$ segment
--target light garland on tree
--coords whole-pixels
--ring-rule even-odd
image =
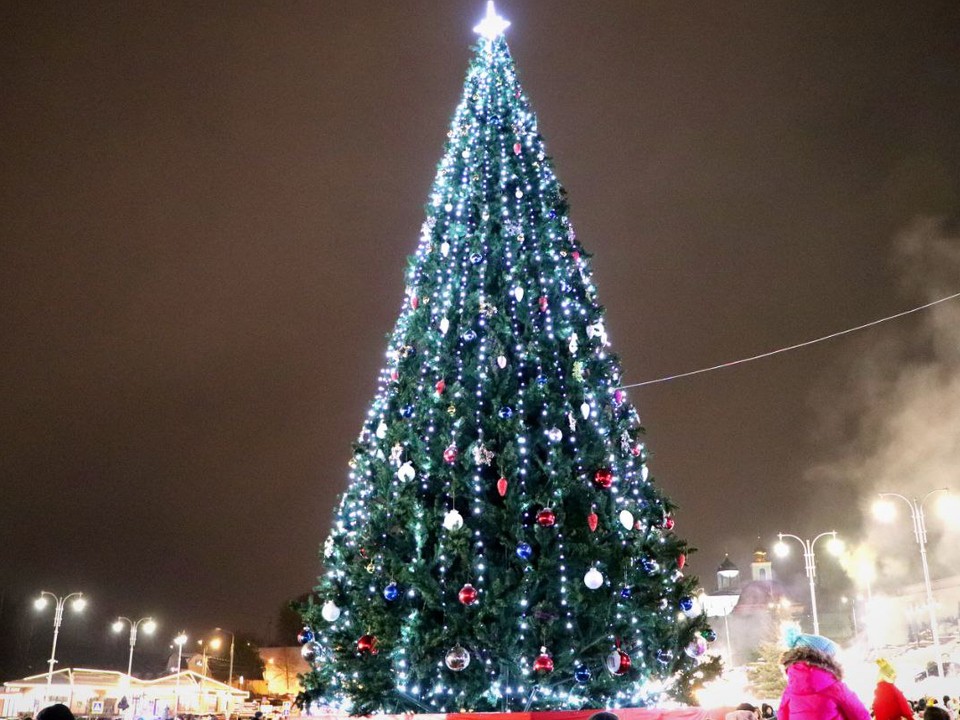
[[[490,3],[477,31],[482,36],[448,135],[448,142],[429,196],[426,219],[406,277],[406,291],[373,402],[356,445],[348,480],[324,554],[328,570],[318,586],[319,604],[307,607],[304,651],[316,668],[306,679],[307,693],[355,712],[543,709],[651,703],[698,672],[705,622],[690,600],[695,585],[676,568],[687,547],[673,535],[669,504],[651,484],[639,418],[620,388],[619,362],[607,353],[608,341],[588,262],[567,216],[566,203],[502,35],[508,24]]]

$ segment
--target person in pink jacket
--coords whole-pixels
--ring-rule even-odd
[[[780,703],[777,720],[870,720],[870,714],[864,705],[842,680],[843,671],[836,657],[838,648],[834,642],[820,635],[807,635],[794,632],[787,637],[788,648],[781,658],[781,663],[785,666],[788,682]]]

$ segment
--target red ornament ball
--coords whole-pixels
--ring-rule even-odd
[[[360,653],[368,653],[372,655],[376,655],[378,651],[377,646],[377,640],[376,636],[370,635],[364,635],[357,641],[357,648]]]
[[[614,475],[612,470],[608,468],[602,468],[596,471],[594,479],[595,483],[600,487],[604,489],[608,489],[613,485]]]
[[[435,388],[438,395],[442,395],[445,390],[446,386],[445,381],[441,379],[441,380],[437,382]]]
[[[673,517],[669,515],[664,517],[662,528],[668,531],[672,530],[675,526],[675,521]]]
[[[419,298],[416,296],[412,296],[410,302],[412,309],[416,310],[418,308],[419,304]]]
[[[551,673],[554,669],[554,663],[551,657],[547,652],[545,647],[542,647],[540,655],[534,660],[533,667],[533,671],[540,673]]]
[[[455,445],[451,445],[446,448],[443,454],[443,458],[446,463],[451,464],[455,463],[458,457],[458,451]]]
[[[591,532],[595,532],[598,526],[598,516],[595,512],[591,512],[587,517],[587,523],[589,528]]]
[[[547,296],[541,296],[538,301],[540,310],[544,312],[547,310],[549,302]]]
[[[553,527],[556,523],[556,514],[551,508],[544,508],[537,514],[536,519],[537,523],[542,527]]]
[[[520,143],[518,142],[514,144],[513,148],[514,152],[516,155],[520,155],[522,151],[522,147]]]
[[[605,664],[607,670],[616,676],[621,676],[627,673],[631,668],[632,663],[629,654],[618,648],[607,656]]]
[[[497,491],[500,497],[505,497],[507,493],[508,487],[508,482],[505,477],[501,477],[497,482]]]
[[[468,606],[473,605],[478,600],[478,592],[475,587],[468,583],[463,586],[459,592],[459,600],[463,605]]]
[[[578,262],[579,261],[581,256],[580,255],[579,251],[574,250],[571,254],[572,259],[576,262]]]

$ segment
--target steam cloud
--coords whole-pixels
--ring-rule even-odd
[[[960,495],[960,299],[936,306],[918,316],[886,325],[881,342],[873,333],[859,344],[866,351],[850,363],[847,374],[821,396],[819,405],[825,408],[822,429],[830,445],[841,448],[837,457],[812,469],[806,479],[816,486],[840,484],[856,493],[863,516],[863,543],[848,554],[845,569],[862,588],[864,584],[863,568],[874,564],[878,587],[892,589],[894,585],[920,582],[920,563],[907,505],[898,501],[895,525],[882,525],[869,515],[877,492],[890,491],[919,499],[935,488],[951,487]],[[925,218],[917,221],[895,241],[893,258],[907,296],[934,300],[960,291],[960,233],[956,225],[941,219]],[[960,515],[944,521],[936,514],[936,496],[926,503],[931,571],[933,578],[956,574]],[[854,503],[848,503],[851,512],[858,512]]]

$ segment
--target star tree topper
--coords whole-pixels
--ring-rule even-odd
[[[488,0],[486,17],[474,28],[474,32],[492,41],[501,36],[511,23],[497,14],[495,9],[494,0]]]

